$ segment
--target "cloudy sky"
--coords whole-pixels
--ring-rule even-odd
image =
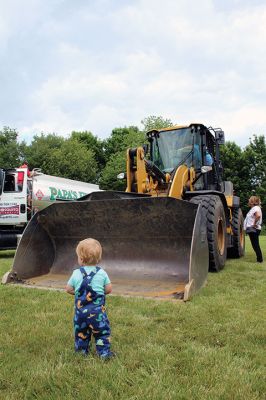
[[[201,122],[208,126],[224,128],[226,140],[232,140],[244,147],[253,134],[265,134],[266,128],[266,0],[39,0],[0,0],[0,77],[1,83],[0,110],[0,130],[4,125],[18,130],[20,139],[30,140],[34,134],[54,132],[66,136],[73,130],[89,130],[102,139],[108,137],[114,127],[134,125],[141,127],[141,120],[150,115],[162,116],[170,119],[175,123]]]

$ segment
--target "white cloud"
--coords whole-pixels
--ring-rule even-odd
[[[243,145],[248,144],[248,139],[253,133],[264,134],[266,126],[266,81],[265,77],[266,59],[264,44],[266,33],[266,4],[257,0],[229,1],[206,0],[199,2],[195,1],[153,0],[125,1],[97,0],[86,3],[77,0],[74,6],[71,0],[24,1],[12,0],[8,3],[0,0],[1,16],[0,27],[0,71],[2,78],[2,97],[1,104],[2,124],[17,128],[22,137],[28,138],[39,132],[56,132],[67,135],[73,130],[87,129],[101,137],[107,137],[115,126],[138,124],[147,115],[161,115],[179,123],[199,121],[207,125],[220,126],[225,130],[226,138]]]

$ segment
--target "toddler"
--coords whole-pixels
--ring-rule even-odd
[[[79,242],[77,246],[76,251],[80,268],[74,270],[66,286],[66,292],[75,296],[74,330],[75,336],[75,351],[79,351],[86,355],[88,354],[92,334],[95,338],[97,355],[103,359],[107,359],[115,355],[110,350],[110,324],[106,313],[105,304],[105,295],[111,293],[112,289],[112,285],[106,272],[98,266],[102,255],[102,248],[99,242],[93,238],[89,238]]]

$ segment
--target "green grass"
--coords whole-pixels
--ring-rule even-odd
[[[228,260],[225,269],[218,274],[209,274],[207,285],[188,303],[110,296],[108,300],[108,311],[112,326],[113,348],[118,357],[106,363],[97,358],[94,349],[88,359],[73,353],[72,322],[73,298],[62,292],[33,289],[9,285],[0,285],[0,311],[1,315],[0,336],[0,399],[71,399],[128,400],[225,399],[265,399],[266,388],[265,381],[266,372],[265,363],[266,326],[265,322],[266,262],[260,264],[254,263],[255,257],[248,239],[246,256],[239,260]],[[14,252],[0,252],[0,277],[10,268]],[[266,237],[261,237],[262,249],[266,257]]]

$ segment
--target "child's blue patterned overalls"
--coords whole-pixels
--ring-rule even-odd
[[[94,336],[96,344],[96,349],[99,356],[104,357],[108,356],[110,353],[110,326],[105,307],[105,295],[99,294],[92,289],[91,282],[96,273],[100,270],[100,267],[96,267],[96,272],[90,272],[88,275],[82,266],[80,270],[83,276],[83,280],[78,293],[75,297],[75,310],[74,321],[75,343],[75,350],[83,352],[84,354],[88,354],[89,349],[89,345],[91,338],[91,333]]]

